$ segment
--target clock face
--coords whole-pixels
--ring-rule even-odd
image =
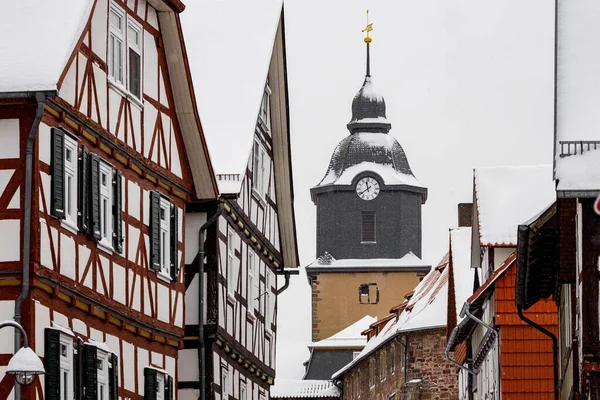
[[[370,200],[375,199],[378,195],[380,191],[380,186],[377,180],[371,177],[362,177],[358,182],[356,186],[356,192],[359,197],[364,200]]]

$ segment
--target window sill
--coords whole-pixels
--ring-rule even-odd
[[[256,317],[253,312],[247,311],[247,318],[251,320],[251,321],[255,321],[256,319]]]
[[[127,89],[123,84],[119,82],[108,76],[108,83],[109,87],[117,92],[124,97],[125,97],[133,104],[141,110],[143,110],[144,106],[142,100],[138,98],[130,92]]]
[[[158,278],[163,281],[170,284],[172,281],[171,276],[162,271],[157,271],[157,273],[156,273]]]
[[[77,225],[72,220],[68,219],[63,219],[65,220],[61,220],[61,226],[63,227],[72,233],[76,235],[77,235],[79,231]]]
[[[261,204],[264,209],[266,207],[266,203],[265,196],[260,194],[257,190],[257,189],[253,187],[252,190],[253,197]]]
[[[231,305],[235,304],[235,299],[234,294],[233,294],[229,292],[227,292],[227,300]]]
[[[112,255],[114,252],[114,250],[111,245],[106,238],[102,238],[101,240],[97,242],[97,247]]]
[[[374,241],[361,241],[361,244],[375,244],[378,242]]]
[[[266,328],[265,335],[268,339],[272,340],[273,338],[273,333],[270,328]]]

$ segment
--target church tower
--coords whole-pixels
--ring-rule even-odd
[[[312,289],[312,316],[313,340],[319,340],[332,335],[367,315],[385,317],[391,307],[403,301],[402,295],[413,289],[430,267],[421,260],[421,208],[427,197],[427,190],[414,176],[403,148],[390,133],[391,124],[386,117],[386,105],[383,97],[375,88],[370,71],[370,49],[372,24],[368,24],[365,38],[367,54],[366,75],[362,86],[352,101],[352,119],[347,125],[350,134],[342,139],[335,149],[324,177],[311,191],[311,197],[317,208],[317,259],[307,267]]]

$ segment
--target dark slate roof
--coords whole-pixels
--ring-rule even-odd
[[[384,98],[374,87],[371,76],[366,76],[361,88],[354,98],[352,104],[352,118],[347,127],[351,133],[362,132],[376,132],[387,133],[391,129],[391,125],[386,118],[386,107]]]

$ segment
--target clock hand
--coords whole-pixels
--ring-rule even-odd
[[[359,195],[361,195],[369,190],[369,187],[366,188],[366,189],[359,193]]]

